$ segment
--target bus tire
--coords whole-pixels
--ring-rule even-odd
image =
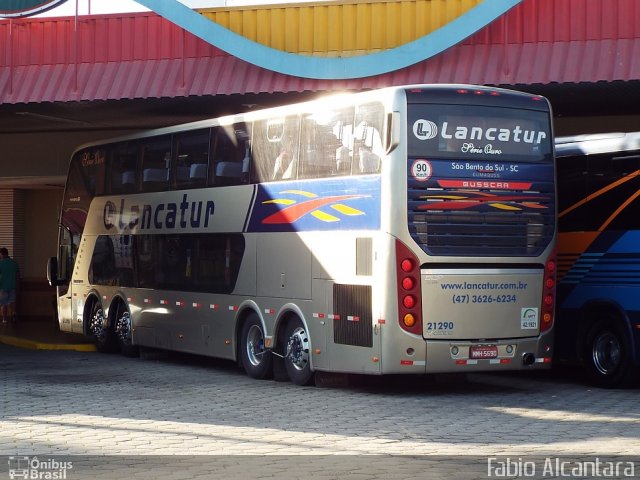
[[[628,384],[636,370],[632,360],[629,339],[625,332],[622,322],[615,316],[608,314],[593,324],[586,334],[584,345],[584,357],[591,383],[601,388],[614,388]]]
[[[311,367],[310,346],[310,341],[309,336],[302,322],[297,318],[292,318],[288,323],[285,329],[284,361],[287,374],[291,382],[298,385],[307,385],[311,383],[314,377]]]
[[[251,377],[257,379],[265,379],[272,373],[272,358],[271,353],[265,348],[265,337],[262,325],[257,315],[253,312],[247,318],[242,327],[240,345],[240,359],[245,372]]]
[[[116,311],[115,326],[115,332],[119,349],[122,354],[127,357],[136,357],[139,353],[138,347],[133,344],[132,331],[132,321],[130,313],[127,307],[122,302],[118,302]]]
[[[111,353],[116,351],[116,342],[113,330],[111,329],[106,317],[105,318],[104,310],[100,302],[96,298],[91,306],[90,311],[90,316],[88,320],[88,333],[93,338],[97,351],[104,353]]]

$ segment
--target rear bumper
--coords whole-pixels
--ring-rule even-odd
[[[407,351],[411,351],[413,355],[407,355],[397,358],[397,349],[382,358],[382,366],[381,373],[385,374],[398,373],[413,374],[436,373],[460,373],[490,371],[537,370],[549,369],[552,365],[553,351],[553,334],[549,332],[536,337],[513,339],[489,340],[483,341],[425,340],[415,336],[411,344],[407,341]],[[497,350],[497,356],[493,358],[471,358],[470,350],[471,346],[476,347],[485,346],[487,351]]]
[[[490,341],[426,341],[426,373],[462,372],[471,371],[497,371],[531,369],[547,369],[551,367],[553,354],[552,335],[546,334],[538,337],[519,339],[510,339]],[[484,346],[488,346],[487,351],[497,350],[497,356],[490,358],[473,358],[470,352],[473,348],[480,349]]]

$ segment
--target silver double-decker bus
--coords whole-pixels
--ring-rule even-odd
[[[120,350],[124,355],[135,355],[140,347],[174,350],[235,360],[255,379],[284,374],[295,384],[311,383],[315,371],[379,374],[492,371],[543,368],[551,366],[555,284],[555,176],[551,111],[546,98],[502,89],[467,85],[413,85],[325,97],[313,101],[181,125],[82,146],[72,156],[61,212],[58,254],[48,264],[49,281],[56,286],[60,330],[91,336],[100,351]]]

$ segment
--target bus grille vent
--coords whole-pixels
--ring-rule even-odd
[[[334,311],[339,317],[333,320],[334,342],[340,344],[367,347],[372,347],[373,343],[372,318],[371,307],[372,297],[371,286],[335,284],[333,291],[333,297]]]
[[[410,234],[426,253],[433,255],[498,257],[511,256],[536,256],[541,254],[553,238],[555,227],[555,209],[553,184],[538,185],[539,191],[489,191],[478,189],[466,189],[430,188],[411,181],[408,196],[408,221]]]

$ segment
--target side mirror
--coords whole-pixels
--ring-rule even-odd
[[[58,276],[58,263],[56,257],[49,257],[47,264],[47,277],[48,281],[51,286],[58,286],[60,282]]]

